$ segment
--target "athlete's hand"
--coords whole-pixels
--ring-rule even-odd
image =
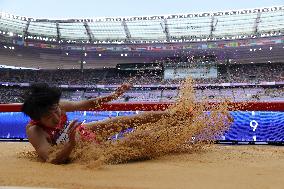
[[[118,87],[114,93],[115,96],[119,97],[120,96],[132,87],[132,85],[127,83],[126,83],[124,84],[123,84],[119,87]]]
[[[76,142],[75,137],[76,139],[75,135],[76,137],[76,129],[83,123],[79,122],[77,121],[79,120],[74,120],[69,124],[67,133],[69,137],[69,142],[73,145],[75,145]]]

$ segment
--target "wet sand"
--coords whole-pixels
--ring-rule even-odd
[[[249,188],[265,189],[272,188],[284,188],[284,147],[274,146],[233,146],[215,145],[204,151],[190,154],[172,155],[152,160],[115,165],[107,165],[98,169],[91,169],[82,164],[74,163],[63,165],[54,165],[24,158],[19,158],[18,153],[25,151],[31,151],[32,147],[29,143],[9,142],[0,142],[0,186],[24,186],[62,188],[76,188],[123,189],[166,188],[197,188],[201,189],[216,188],[220,189]]]

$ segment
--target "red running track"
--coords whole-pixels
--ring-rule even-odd
[[[172,103],[152,102],[143,102],[139,103],[107,103],[103,104],[99,107],[89,110],[92,111],[137,111],[135,110],[144,111],[153,111],[164,110],[168,108]],[[284,111],[284,101],[280,101],[282,102],[230,102],[229,105],[229,110],[232,111]],[[21,105],[23,105],[19,103],[17,104],[0,104],[0,112],[20,112],[21,110]],[[207,104],[208,109],[213,106],[219,104],[217,103],[212,103],[214,102]],[[82,111],[89,111],[86,109],[82,109]]]

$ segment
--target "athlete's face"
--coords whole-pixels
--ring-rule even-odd
[[[48,112],[48,113],[41,117],[40,122],[47,127],[55,127],[59,124],[61,115],[61,110],[59,106],[59,104],[55,104],[53,105],[52,105]]]

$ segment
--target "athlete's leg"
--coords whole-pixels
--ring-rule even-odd
[[[145,112],[140,114],[128,116],[122,116],[111,118],[101,121],[92,122],[86,123],[83,125],[85,126],[94,132],[98,134],[108,133],[119,132],[127,128],[131,128],[139,126],[148,123],[152,123],[156,122],[162,118],[167,118],[165,117],[172,115],[167,111],[153,111],[149,112]]]

